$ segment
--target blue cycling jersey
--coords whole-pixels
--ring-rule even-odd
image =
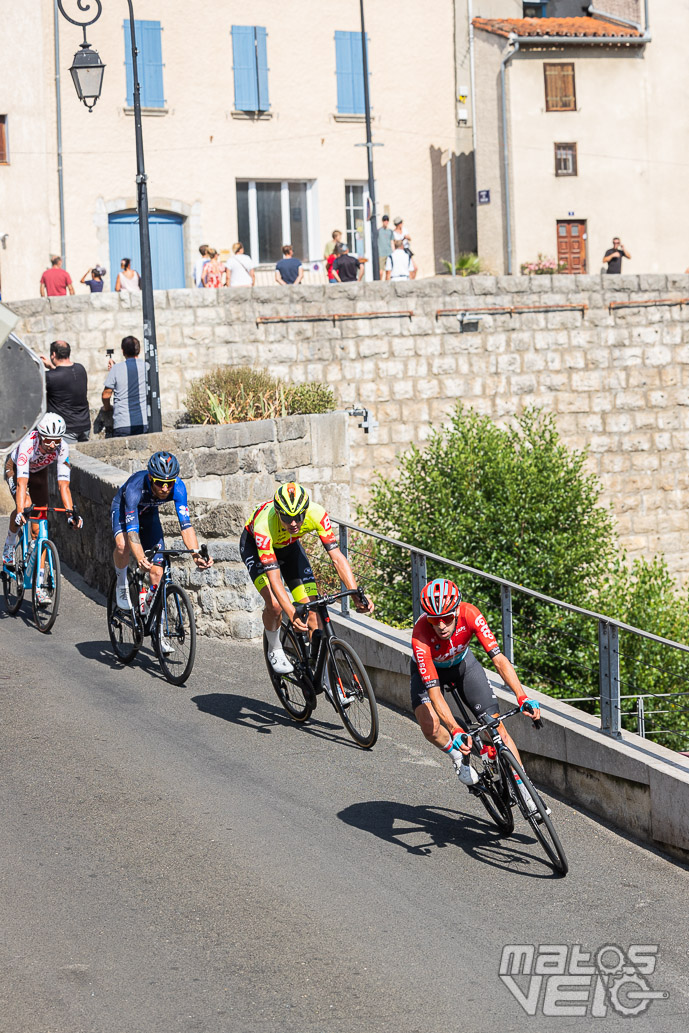
[[[112,509],[119,514],[127,532],[140,530],[140,518],[150,519],[160,506],[172,501],[175,506],[181,530],[192,527],[189,512],[186,487],[182,479],[177,478],[172,495],[168,499],[160,500],[153,495],[147,471],[143,470],[132,475],[118,490],[113,500]]]

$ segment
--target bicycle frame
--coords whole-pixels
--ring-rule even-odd
[[[47,516],[33,518],[29,516],[21,528],[21,538],[23,547],[24,563],[23,590],[26,592],[31,590],[35,567],[41,548],[40,543],[48,539],[48,523]],[[16,572],[3,567],[5,577],[16,579]],[[35,539],[30,532],[30,524],[38,524],[38,533]],[[33,547],[29,557],[29,550],[33,542]],[[49,556],[48,561],[52,565],[52,560]]]
[[[173,582],[170,556],[189,554],[193,550],[162,550],[163,562],[162,561],[163,574],[157,586],[147,616],[141,614],[139,608],[139,598],[140,592],[144,585],[144,573],[137,567],[133,576],[137,592],[136,604],[138,616],[142,623],[144,635],[150,636],[162,609],[164,616],[164,624],[163,635],[169,635],[169,625],[167,607],[163,605],[165,597],[165,588]],[[145,554],[148,559],[152,559],[155,554],[155,550],[148,550]],[[201,555],[207,555],[207,548],[204,544],[200,549]]]
[[[322,631],[314,665],[310,655],[310,642],[305,633],[297,635],[302,653],[302,659],[309,673],[314,686],[320,686],[329,651],[329,640],[336,637],[327,608],[339,599],[355,595],[362,595],[358,589],[345,591],[329,596],[323,596],[298,605],[294,608],[301,619],[308,611],[316,612],[323,625]]]

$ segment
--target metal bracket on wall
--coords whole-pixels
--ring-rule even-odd
[[[682,306],[689,303],[689,298],[685,297],[677,299],[647,299],[635,301],[613,301],[609,302],[608,307],[610,311],[617,309],[640,308],[658,306]]]
[[[332,321],[334,325],[337,321],[367,319],[402,317],[411,319],[414,314],[414,310],[396,310],[389,311],[354,313],[319,314],[284,316],[257,316],[256,324],[300,322]]]
[[[375,430],[379,425],[378,421],[371,416],[370,410],[356,404],[351,409],[347,409],[347,414],[354,417],[363,417],[363,421],[357,425],[368,435],[371,430]]]

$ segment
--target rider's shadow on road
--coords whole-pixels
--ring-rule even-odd
[[[199,710],[232,723],[251,728],[260,733],[269,734],[276,728],[290,728],[346,746],[359,749],[341,734],[341,726],[317,720],[312,716],[307,723],[301,726],[292,721],[279,706],[260,699],[228,693],[210,693],[192,697]]]
[[[157,657],[144,646],[137,653],[133,664],[122,664],[114,655],[109,640],[105,641],[87,641],[76,644],[76,648],[84,659],[94,660],[114,670],[130,669],[134,666],[159,679],[165,680],[158,666]]]
[[[403,848],[413,855],[431,857],[439,848],[458,847],[477,860],[505,871],[517,872],[531,878],[552,878],[556,875],[540,855],[538,844],[530,837],[515,831],[509,838],[501,837],[488,818],[437,807],[408,805],[399,801],[379,800],[353,804],[338,813],[338,817],[346,823]]]

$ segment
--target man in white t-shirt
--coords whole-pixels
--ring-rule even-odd
[[[235,243],[232,248],[233,254],[226,262],[226,267],[230,275],[229,282],[229,287],[255,286],[255,278],[254,263],[250,257],[244,253],[244,249],[242,243]]]
[[[385,280],[407,280],[414,277],[416,273],[416,267],[413,259],[405,249],[404,240],[395,240],[393,243],[393,249],[392,254],[387,257],[385,264]]]

